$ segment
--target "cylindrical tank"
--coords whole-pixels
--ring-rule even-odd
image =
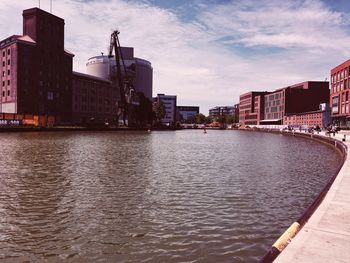
[[[152,101],[153,79],[153,69],[151,63],[148,61],[143,59],[132,57],[133,53],[133,48],[123,48],[122,51],[123,52],[124,64],[126,68],[129,73],[133,77],[133,81],[134,87],[136,92],[143,92],[148,99]],[[86,64],[87,70],[87,74],[95,76],[100,78],[112,80],[116,75],[116,61],[114,57],[110,58],[102,55],[103,56],[95,56],[90,58]],[[123,75],[125,71],[122,64],[121,72]]]
[[[87,64],[86,62],[87,74],[97,77],[105,79],[109,79],[110,73],[110,61],[108,57],[109,56],[105,56],[101,55],[103,56],[97,56],[89,58]]]

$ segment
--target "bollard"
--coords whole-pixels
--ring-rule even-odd
[[[344,138],[342,140],[344,143],[346,140],[346,134],[344,134]]]

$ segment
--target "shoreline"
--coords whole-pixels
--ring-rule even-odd
[[[254,131],[302,137],[324,143],[336,148],[335,150],[339,152],[341,156],[341,162],[336,172],[331,177],[322,190],[315,199],[302,214],[276,241],[265,255],[260,259],[259,263],[274,262],[279,262],[283,263],[292,262],[345,262],[343,261],[334,261],[334,255],[329,257],[315,253],[311,256],[309,250],[315,245],[309,244],[326,239],[322,234],[317,236],[313,233],[311,233],[309,225],[315,218],[319,218],[323,212],[322,206],[330,205],[332,196],[331,192],[335,192],[334,188],[337,188],[336,181],[339,183],[345,174],[344,169],[349,166],[347,150],[350,145],[347,141],[343,142],[343,136],[348,134],[341,133],[334,136],[327,136],[323,131],[319,134],[313,134],[301,132],[296,132],[272,130],[260,130],[243,130],[246,131]],[[350,259],[350,252],[348,252],[348,246],[342,253],[338,253],[338,258],[342,255],[347,255]],[[317,247],[317,251],[323,251],[323,246]],[[350,227],[348,230],[349,237],[347,242],[350,243]],[[336,243],[336,245],[343,246],[344,239],[342,243]],[[350,204],[348,207],[348,212],[350,215]],[[332,223],[332,216],[337,216],[333,214],[330,219]],[[300,253],[300,249],[304,252],[304,254]],[[316,239],[315,241],[311,241],[312,238]]]

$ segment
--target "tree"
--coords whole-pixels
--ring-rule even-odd
[[[233,115],[226,115],[226,122],[227,124],[231,124],[235,122],[235,119]]]
[[[209,116],[207,117],[205,117],[205,124],[209,124],[213,122],[213,119]]]
[[[154,102],[153,106],[153,110],[155,114],[155,118],[158,123],[160,123],[162,118],[164,118],[166,114],[166,112],[165,107],[163,103],[159,98],[156,102]]]
[[[139,106],[137,106],[135,110],[136,120],[138,126],[143,127],[144,127],[145,124],[152,124],[152,122],[154,117],[152,105],[152,102],[146,97],[145,96],[143,92],[137,92],[136,95],[138,96],[139,102]]]
[[[206,121],[206,116],[204,114],[200,113],[198,114],[197,114],[195,118],[195,122],[198,124],[204,124]]]

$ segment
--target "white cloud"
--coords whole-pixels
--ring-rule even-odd
[[[332,11],[320,1],[236,1],[222,5],[212,6],[199,2],[196,15],[191,22],[183,22],[174,12],[156,7],[145,2],[114,0],[88,1],[61,0],[54,1],[53,12],[66,20],[66,48],[75,53],[74,66],[75,70],[84,72],[87,59],[102,52],[106,54],[111,30],[117,28],[121,31],[120,40],[122,45],[135,47],[135,55],[151,61],[154,69],[154,93],[178,94],[178,104],[200,105],[203,113],[208,114],[208,108],[218,105],[231,105],[238,100],[240,94],[252,90],[271,90],[307,80],[323,80],[328,76],[330,68],[346,60],[350,53],[348,45],[350,38],[345,26],[346,22],[343,14]],[[11,1],[0,0],[0,38],[21,33],[21,10],[37,5],[37,1]],[[44,9],[49,10],[48,1],[40,0]],[[271,52],[268,48],[278,48],[278,52]]]

